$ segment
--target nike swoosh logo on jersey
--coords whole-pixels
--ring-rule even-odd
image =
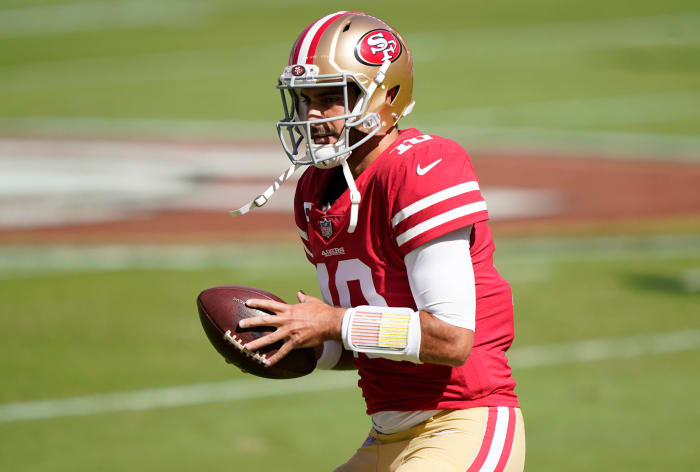
[[[424,168],[423,169],[419,163],[417,166],[416,171],[418,175],[424,175],[428,172],[439,163],[442,161],[442,158],[439,159],[433,162]]]

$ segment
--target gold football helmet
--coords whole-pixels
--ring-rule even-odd
[[[295,165],[314,165],[321,168],[334,167],[344,162],[353,150],[376,134],[383,134],[396,124],[398,120],[411,112],[414,104],[412,99],[413,75],[412,55],[399,33],[380,19],[363,13],[340,11],[316,20],[304,30],[293,45],[288,64],[279,78],[277,87],[281,92],[285,117],[277,123],[278,134],[285,152]],[[300,88],[343,86],[345,102],[345,114],[338,117],[307,121],[299,99]],[[345,127],[336,144],[315,144],[310,138],[312,125],[345,118]],[[354,85],[359,94],[353,108],[348,102],[348,86]],[[350,131],[353,127],[365,135],[354,143],[350,142]]]
[[[316,20],[304,30],[293,45],[288,63],[279,79],[277,87],[281,93],[285,117],[277,123],[278,134],[285,152],[293,164],[262,193],[252,201],[236,210],[230,212],[232,216],[242,215],[257,207],[264,206],[281,185],[292,176],[297,169],[307,164],[321,168],[331,168],[341,164],[350,191],[351,211],[347,232],[353,233],[357,225],[359,204],[361,199],[347,162],[352,151],[375,135],[387,133],[402,117],[412,112],[414,104],[412,97],[413,79],[412,54],[397,31],[381,20],[363,13],[340,11]],[[345,111],[344,115],[315,120],[307,120],[300,94],[302,88],[343,87]],[[337,142],[333,144],[315,144],[311,138],[311,126],[341,119],[345,119],[345,126]],[[357,88],[357,98],[351,110],[348,98],[348,86]],[[360,131],[361,138],[351,143],[350,132],[353,128]]]

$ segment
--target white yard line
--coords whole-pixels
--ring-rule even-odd
[[[282,0],[259,0],[255,2],[232,2],[228,0],[121,0],[119,1],[94,1],[66,2],[58,4],[27,4],[28,2],[13,2],[0,8],[0,39],[46,36],[89,31],[101,31],[109,29],[136,28],[146,26],[168,24],[188,24],[222,11],[241,12],[246,11],[265,10],[283,4]],[[296,5],[308,3],[311,0],[295,0]]]
[[[479,60],[486,53],[499,57],[522,56],[539,57],[559,52],[568,54],[590,50],[700,43],[700,14],[685,14],[505,27],[490,27],[440,31],[406,32],[407,39],[414,51],[417,61],[468,59]],[[235,75],[241,54],[249,53],[257,58],[277,54],[289,46],[287,42],[265,43],[264,39],[251,46],[236,48],[206,48],[190,51],[177,49],[156,53],[118,57],[84,58],[0,66],[0,85],[3,93],[64,89],[149,81],[177,80],[222,75]],[[42,6],[0,11],[0,37],[26,36],[110,28],[138,27],[154,23],[189,22],[227,9],[233,12],[241,9],[223,1],[199,2],[192,0],[152,0],[148,2],[131,0],[123,2],[97,2]],[[243,10],[258,8],[270,2],[257,3],[245,6]],[[456,52],[454,43],[469,44]],[[651,115],[658,117],[664,115],[657,112]]]
[[[443,110],[439,112],[426,112],[421,116],[421,120],[440,122],[459,122],[462,127],[497,125],[501,123],[511,121],[528,123],[536,120],[540,122],[548,122],[559,129],[583,127],[592,123],[604,128],[610,125],[621,125],[670,122],[694,119],[700,119],[700,91],[690,90],[674,90],[654,93],[612,96],[606,97],[586,97],[562,100],[548,100],[528,103]]]
[[[68,398],[4,404],[0,405],[0,423],[57,418],[129,411],[138,411],[198,405],[237,400],[243,400],[353,388],[357,381],[356,372],[318,372],[304,378],[281,381],[253,378],[143,390]],[[510,362],[514,370],[616,359],[700,350],[700,330],[686,330],[659,334],[587,340],[564,344],[532,346],[512,349],[509,353]]]
[[[157,24],[190,23],[195,19],[208,13],[213,9],[204,2],[189,0],[150,0],[146,2],[139,0],[117,1],[101,1],[29,6],[20,8],[0,9],[0,39],[51,35],[89,31],[98,31],[113,28],[133,28]]]
[[[700,13],[684,13],[664,15],[563,22],[545,24],[463,28],[458,30],[406,32],[407,41],[412,48],[417,62],[429,62],[437,60],[457,60],[469,57],[481,58],[496,51],[499,57],[513,57],[516,61],[525,56],[545,58],[553,54],[568,54],[618,48],[651,47],[665,45],[690,45],[700,43]],[[455,42],[469,46],[459,49],[454,48]]]
[[[107,86],[133,83],[173,81],[223,76],[232,77],[236,74],[236,61],[247,55],[267,55],[284,50],[288,47],[288,43],[268,43],[263,45],[183,50],[169,52],[124,56],[103,57],[34,63],[0,67],[0,92],[4,94],[22,93],[49,90],[66,90],[86,87]]]
[[[561,127],[494,126],[429,124],[427,120],[419,128],[447,136],[462,142],[472,154],[476,152],[511,152],[521,155],[551,156],[561,158],[574,158],[601,157],[618,159],[643,160],[669,162],[700,162],[700,135],[682,135],[636,132],[607,131],[592,129],[568,129]]]
[[[451,125],[422,118],[411,125],[432,133],[456,139],[463,143],[472,154],[479,152],[517,152],[520,156],[525,148],[533,155],[553,154],[559,157],[598,157],[689,162],[700,162],[700,136],[634,132],[624,132],[577,129],[536,127],[472,125]],[[151,140],[155,138],[188,137],[192,139],[222,139],[231,140],[239,138],[265,140],[274,144],[274,122],[260,121],[168,119],[147,119],[88,117],[0,117],[0,134],[22,133],[60,135],[80,137],[91,136],[122,138],[133,137]],[[0,139],[0,145],[9,139]]]
[[[99,271],[143,269],[198,270],[208,268],[231,268],[234,260],[236,269],[257,269],[309,267],[299,245],[295,243],[280,243],[262,252],[255,244],[175,245],[151,244],[131,245],[0,245],[0,279],[55,273],[81,271]],[[519,267],[524,264],[531,268],[532,264],[550,264],[562,262],[624,260],[629,258],[659,260],[677,258],[700,257],[700,235],[661,235],[657,236],[623,236],[576,238],[520,238],[502,239],[498,246],[497,260],[499,267]],[[689,272],[687,277],[691,286],[700,277]],[[257,254],[255,258],[240,257],[252,251]]]

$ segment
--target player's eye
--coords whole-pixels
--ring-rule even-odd
[[[324,106],[328,107],[339,106],[344,106],[344,97],[341,95],[326,95],[328,96],[324,96],[321,102]]]

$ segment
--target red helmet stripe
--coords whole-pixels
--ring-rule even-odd
[[[306,64],[312,63],[315,55],[318,44],[323,34],[330,24],[338,18],[345,15],[348,12],[339,12],[330,18],[321,26],[313,39],[308,51],[306,59]]]
[[[318,20],[307,28],[298,41],[298,51],[295,50],[294,64],[308,64],[312,61],[316,48],[321,37],[330,24],[336,19],[346,14],[346,11],[341,11],[326,16]]]
[[[305,29],[297,39],[294,45],[293,44],[292,52],[289,59],[289,65],[297,64],[300,50],[302,45],[303,40],[307,33],[311,28],[314,25],[312,24]]]

